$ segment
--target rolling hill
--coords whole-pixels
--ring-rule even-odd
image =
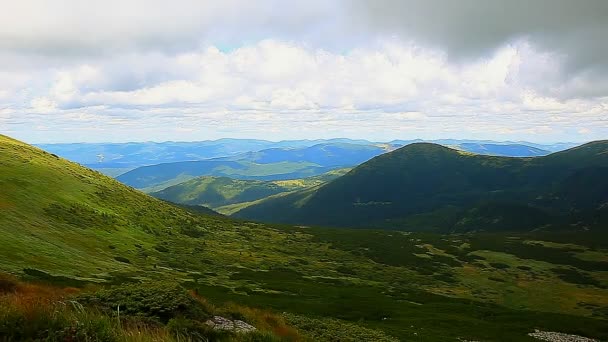
[[[158,191],[199,176],[227,177],[248,180],[284,180],[304,178],[319,175],[334,169],[349,167],[359,164],[385,151],[384,147],[357,144],[331,143],[301,148],[291,148],[269,149],[256,152],[250,152],[229,157],[216,158],[211,160],[170,163],[141,167],[121,175],[117,179],[126,184],[148,192]]]
[[[257,151],[268,150],[257,154],[262,159],[284,161],[293,160],[296,155],[285,151],[299,149],[310,156],[320,158],[317,164],[325,164],[322,160],[331,155],[324,153],[312,154],[313,149],[305,151],[307,147],[318,145],[358,145],[373,148],[380,146],[386,146],[392,149],[416,142],[426,142],[422,140],[397,140],[386,143],[376,143],[365,140],[341,139],[311,140],[292,140],[275,142],[263,140],[247,139],[220,139],[211,141],[187,142],[159,142],[99,143],[72,143],[40,144],[39,147],[49,152],[79,163],[109,175],[115,177],[139,167],[159,164],[192,161],[198,161],[219,158],[234,160],[234,157],[250,152],[255,157]],[[444,139],[431,141],[442,145],[480,154],[511,156],[538,156],[565,149],[575,145],[567,143],[548,145],[536,144],[525,142],[497,142],[489,141]],[[382,154],[383,150],[377,150],[377,154]],[[355,162],[351,166],[359,163]]]
[[[307,190],[263,201],[238,211],[234,216],[262,221],[314,225],[443,231],[500,230],[525,231],[549,226],[564,228],[593,229],[600,228],[607,222],[608,206],[608,178],[602,175],[608,174],[608,141],[598,141],[543,157],[529,158],[516,158],[476,155],[429,143],[415,143],[377,157],[355,168],[345,175],[313,191]]]
[[[101,174],[18,141],[0,135],[0,271],[10,273],[35,284],[21,285],[0,274],[0,338],[23,340],[25,336],[45,340],[53,331],[81,333],[84,340],[118,340],[102,334],[111,325],[136,335],[127,341],[142,341],[133,323],[201,333],[199,315],[186,317],[193,301],[205,303],[205,310],[240,319],[260,318],[250,322],[264,327],[281,321],[298,331],[302,341],[368,340],[373,341],[417,340],[442,341],[457,339],[493,341],[527,341],[534,329],[565,332],[602,339],[608,338],[607,324],[608,286],[607,270],[608,240],[599,232],[444,235],[371,230],[327,229],[270,225],[196,214],[148,196]],[[147,319],[151,308],[164,317],[177,310],[179,320],[167,322]],[[277,335],[264,335],[263,341],[290,341],[283,324]],[[52,297],[35,298],[51,291],[66,295],[53,304]],[[574,177],[565,190],[574,191],[584,179]],[[595,157],[593,152],[578,154],[577,161]],[[99,307],[87,305],[106,305],[106,316],[101,316]],[[55,287],[42,290],[39,284],[49,284]],[[242,305],[273,311],[265,313]],[[19,335],[27,328],[32,335]],[[41,311],[42,304],[50,308],[48,312]],[[120,321],[115,313],[120,305]],[[153,340],[169,340],[165,335]],[[15,296],[24,290],[24,298]]]
[[[223,213],[222,206],[232,206],[254,201],[278,194],[317,186],[345,174],[350,169],[338,169],[318,176],[299,179],[274,181],[241,180],[224,177],[203,176],[169,187],[157,192],[149,193],[155,197],[172,202],[194,206],[205,206],[219,211]]]
[[[274,148],[279,149],[308,147],[319,144],[334,144],[346,143],[351,144],[374,145],[370,142],[363,140],[339,139],[317,140],[296,140],[275,142],[266,140],[248,139],[227,139],[192,142],[140,142],[118,143],[70,143],[40,144],[39,147],[49,152],[79,163],[88,167],[116,176],[138,167],[166,163],[188,161],[195,161],[236,155],[248,152]]]
[[[548,155],[551,152],[538,148],[521,144],[505,144],[483,143],[462,143],[452,146],[456,149],[477,154],[498,156],[519,157],[532,157]]]

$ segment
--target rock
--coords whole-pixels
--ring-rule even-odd
[[[536,329],[534,333],[529,333],[528,335],[537,339],[545,341],[554,342],[601,342],[597,340],[580,336],[567,334],[563,333],[553,332],[539,331],[541,330]]]
[[[215,330],[229,331],[237,333],[248,333],[257,330],[254,326],[240,320],[232,320],[225,318],[221,316],[215,316],[204,323],[211,327]]]

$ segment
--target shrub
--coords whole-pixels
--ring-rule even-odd
[[[327,318],[321,319],[313,318],[290,314],[284,314],[286,321],[302,331],[306,332],[308,338],[314,341],[364,341],[387,342],[392,342],[399,341],[395,338],[388,335],[382,331],[363,327],[350,322]]]
[[[17,281],[13,276],[4,274],[0,274],[0,294],[5,293],[13,292],[17,289],[17,285],[18,285]]]
[[[191,295],[183,288],[177,284],[165,282],[157,282],[155,283],[117,286],[101,290],[95,293],[81,295],[78,300],[84,303],[93,305],[106,312],[116,312],[120,306],[120,314],[155,318],[165,323],[173,318],[182,316],[188,318],[203,320],[209,317],[210,313],[203,304]]]
[[[510,266],[506,264],[502,263],[498,263],[493,262],[489,263],[493,268],[500,269],[506,269],[510,268]]]
[[[0,304],[0,335],[4,341],[95,341],[106,342],[117,341],[119,333],[111,318],[82,310],[76,309],[72,306],[66,305],[37,298],[16,296],[6,299]]]
[[[602,287],[602,284],[597,280],[587,273],[581,272],[575,269],[561,268],[554,268],[550,270],[553,272],[562,280],[569,283],[583,285],[589,285],[598,287]]]
[[[130,260],[124,257],[118,256],[117,256],[113,258],[116,259],[114,260],[121,262],[130,264],[131,262]]]
[[[160,245],[158,245],[154,247],[156,250],[162,253],[166,253],[169,252],[169,249],[164,246]]]

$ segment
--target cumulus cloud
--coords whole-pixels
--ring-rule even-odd
[[[607,137],[608,129],[608,49],[599,37],[608,33],[606,1],[569,2],[560,0],[516,1],[511,2],[472,0],[449,1],[377,0],[284,2],[272,0],[257,2],[229,0],[221,2],[140,0],[95,2],[28,0],[4,3],[0,18],[0,130],[32,141],[81,140],[196,140],[229,136],[283,139],[345,136],[381,140],[418,137],[429,138],[447,137],[543,140],[587,140]]]

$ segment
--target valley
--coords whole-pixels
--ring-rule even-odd
[[[300,339],[350,339],[360,334],[371,334],[371,339],[442,341],[459,339],[493,341],[533,341],[529,334],[536,329],[574,334],[603,339],[608,338],[608,258],[608,240],[604,229],[547,231],[537,230],[438,233],[280,225],[237,220],[226,217],[201,215],[155,199],[103,175],[7,137],[2,137],[0,143],[0,201],[3,209],[0,215],[0,270],[21,276],[24,280],[64,287],[100,286],[120,289],[129,284],[144,287],[161,280],[189,289],[220,307],[234,302],[244,306],[272,311],[299,333]],[[595,154],[594,150],[576,155],[578,163]],[[341,322],[351,322],[352,328],[340,330]],[[333,184],[342,178],[321,180]]]
[[[608,342],[608,43],[608,0],[564,1],[412,0],[252,1],[166,0],[2,1],[0,23],[0,342]]]

